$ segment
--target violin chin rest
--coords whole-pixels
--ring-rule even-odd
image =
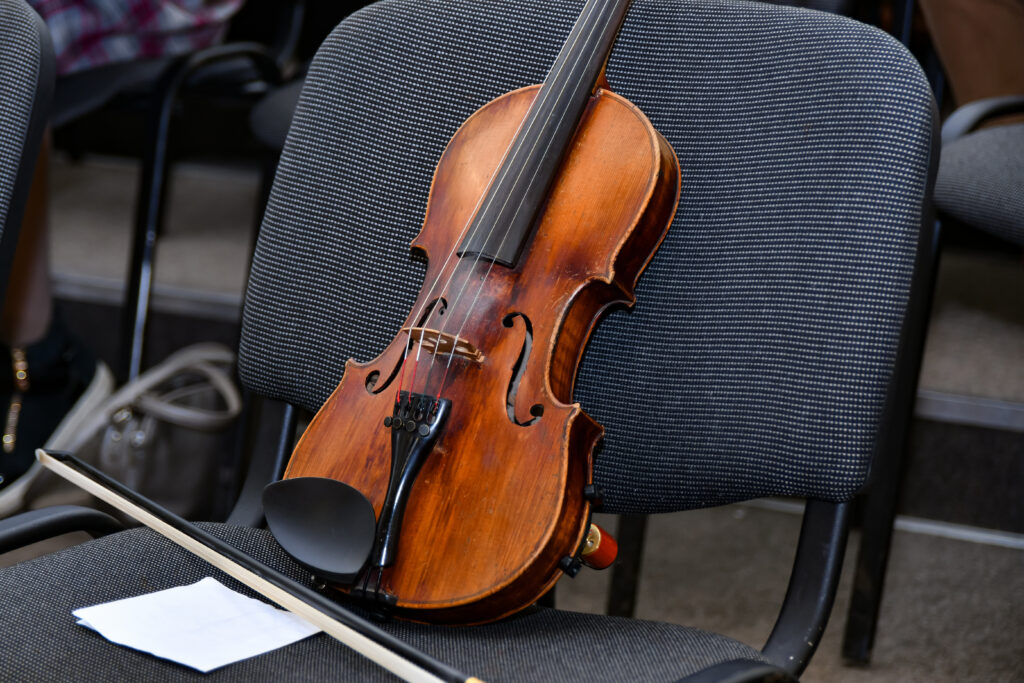
[[[262,496],[265,515],[270,531],[283,549],[299,563],[323,580],[346,585],[354,582],[367,560],[374,544],[376,521],[373,506],[359,490],[336,480],[316,477],[299,477],[276,482],[265,487]]]

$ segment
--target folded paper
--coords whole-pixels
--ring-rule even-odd
[[[244,659],[268,652],[303,639],[319,631],[298,616],[228,589],[213,578],[207,577],[193,584],[74,610],[79,624],[91,628],[110,641],[194,668],[204,673]]]

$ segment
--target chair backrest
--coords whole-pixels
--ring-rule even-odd
[[[53,91],[54,69],[53,51],[45,25],[37,14],[22,0],[0,0],[0,302],[5,292],[37,155],[48,115]]]
[[[607,65],[611,87],[638,105],[675,148],[682,168],[682,199],[672,229],[639,283],[635,310],[614,312],[599,325],[580,368],[574,396],[607,430],[594,470],[608,511],[669,511],[781,493],[844,501],[864,485],[899,345],[933,157],[934,103],[921,70],[889,35],[840,17],[787,7],[720,0],[635,0]],[[479,107],[503,92],[542,81],[583,0],[385,0],[353,14],[330,35],[311,66],[275,180],[258,244],[244,310],[240,373],[251,389],[315,410],[336,386],[347,358],[372,359],[395,334],[420,287],[424,266],[410,258],[408,246],[420,227],[435,164],[456,127]]]

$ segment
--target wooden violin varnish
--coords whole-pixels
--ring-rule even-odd
[[[265,493],[268,524],[284,548],[321,579],[374,609],[419,621],[468,624],[494,620],[524,608],[550,589],[570,564],[610,565],[615,541],[605,534],[600,553],[586,552],[591,513],[593,451],[604,430],[571,399],[578,365],[585,346],[602,313],[614,304],[633,304],[635,283],[667,231],[680,195],[680,172],[673,150],[635,105],[604,87],[603,67],[629,4],[627,0],[588,0],[544,82],[502,95],[475,112],[452,137],[436,168],[423,227],[412,245],[429,259],[425,282],[400,332],[377,358],[365,364],[349,360],[341,382],[304,432],[282,480]]]

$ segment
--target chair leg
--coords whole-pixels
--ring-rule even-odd
[[[874,641],[888,560],[905,455],[900,453],[900,457],[881,458],[876,464],[876,471],[873,475],[874,484],[864,499],[861,534],[854,581],[842,646],[842,654],[845,659],[858,664],[869,664]]]
[[[171,120],[180,82],[177,72],[182,68],[182,61],[171,65],[159,83],[147,125],[147,139],[142,162],[142,171],[136,207],[135,226],[123,315],[121,351],[122,372],[128,381],[135,379],[141,371],[144,336],[148,319],[153,280],[153,261],[156,243],[162,225],[169,163],[168,146]]]
[[[624,515],[620,517],[616,537],[618,544],[618,555],[614,564],[606,609],[608,615],[626,617],[630,618],[634,616],[647,522],[647,515]]]
[[[214,63],[236,59],[247,59],[268,83],[280,83],[280,71],[264,49],[247,44],[217,46],[190,54],[177,60],[165,69],[155,89],[155,99],[148,127],[148,144],[143,157],[142,178],[136,211],[136,221],[122,331],[122,361],[128,381],[138,376],[141,368],[145,328],[147,323],[153,279],[153,255],[163,216],[168,164],[168,142],[173,111],[180,92],[189,76],[198,70]]]
[[[852,662],[864,664],[869,662],[874,641],[898,498],[910,442],[910,434],[922,354],[929,317],[940,243],[941,225],[933,219],[930,208],[924,212],[919,248],[918,267],[912,289],[918,294],[910,299],[907,315],[908,325],[900,352],[904,371],[894,379],[895,388],[883,431],[880,450],[873,459],[871,478],[863,510],[861,539],[842,649],[843,657]]]

